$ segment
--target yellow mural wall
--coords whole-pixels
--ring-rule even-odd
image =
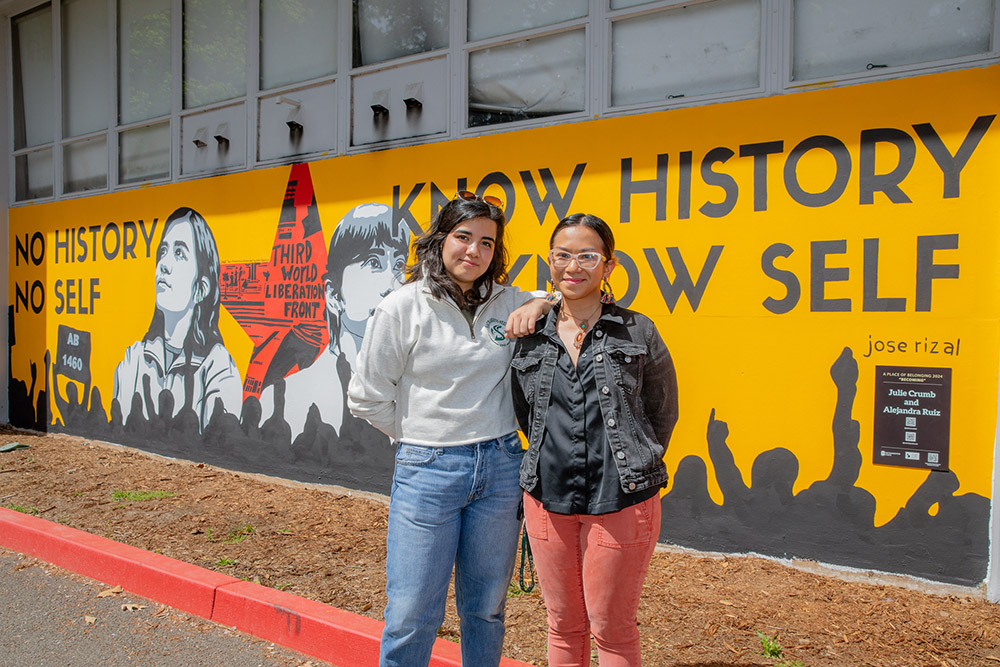
[[[990,497],[996,416],[1000,310],[1000,213],[995,195],[1000,174],[1000,125],[991,119],[1000,107],[1000,66],[843,88],[555,126],[321,160],[309,165],[324,237],[328,241],[338,220],[356,204],[380,201],[425,228],[439,203],[459,189],[485,190],[507,201],[511,257],[531,256],[513,279],[521,287],[536,287],[536,254],[543,257],[559,213],[590,212],[612,222],[619,250],[635,263],[632,281],[621,266],[611,280],[618,296],[637,289],[631,307],[652,316],[677,363],[681,415],[666,457],[671,473],[685,455],[700,455],[709,465],[709,492],[721,503],[707,454],[706,431],[711,410],[730,427],[729,446],[747,484],[753,459],[766,450],[784,446],[799,459],[796,492],[829,475],[832,465],[831,424],[836,395],[829,368],[845,347],[852,351],[860,373],[852,417],[859,421],[863,462],[857,484],[876,496],[876,526],[890,521],[930,472],[872,463],[875,366],[952,368],[950,468],[961,482],[958,492]],[[59,324],[91,332],[90,373],[109,404],[115,366],[126,348],[144,333],[153,311],[156,246],[164,219],[180,205],[198,210],[212,227],[223,264],[269,259],[289,168],[281,167],[11,209],[9,292],[17,329],[10,374],[27,382],[47,351],[57,354]],[[242,373],[254,348],[240,325],[223,309],[220,332]],[[679,259],[691,277],[692,287],[668,306],[665,285],[677,283]],[[872,240],[877,238],[877,262],[864,261]]]

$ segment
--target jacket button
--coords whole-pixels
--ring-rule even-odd
[[[634,490],[636,488],[636,484],[634,482],[630,482],[632,483],[629,483],[629,488],[630,490]]]
[[[614,419],[612,419],[614,418],[608,419],[607,424],[610,427],[614,427],[616,423]]]
[[[598,339],[599,338],[603,336],[603,331],[599,330],[595,331],[595,335]]]
[[[606,395],[610,393],[610,391],[609,387],[605,385],[601,389],[602,394]]]
[[[603,354],[599,353],[595,356],[596,361],[601,362],[603,359]]]
[[[631,363],[632,360],[630,356],[626,356],[624,360],[626,364],[627,363]]]
[[[618,452],[617,453],[617,458],[620,459],[624,459],[625,457],[625,456],[624,452],[620,451]]]

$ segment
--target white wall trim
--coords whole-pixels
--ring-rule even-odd
[[[998,404],[997,415],[998,421],[994,444],[992,489],[991,500],[991,513],[989,535],[989,560],[986,585],[986,591],[987,599],[993,602],[1000,602],[1000,508],[998,508],[997,500],[1000,495],[1000,388],[998,388]]]

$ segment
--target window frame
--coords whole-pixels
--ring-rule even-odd
[[[74,137],[65,137],[63,125],[62,0],[0,0],[0,15],[5,20],[0,39],[4,46],[7,104],[5,109],[6,183],[10,208],[45,201],[69,199],[325,158],[594,119],[646,113],[900,78],[1000,63],[1000,0],[993,0],[993,22],[989,51],[972,55],[807,80],[792,80],[794,37],[793,0],[760,0],[759,86],[739,90],[612,106],[612,36],[615,23],[681,6],[708,3],[716,0],[660,0],[613,10],[609,0],[590,0],[586,16],[482,39],[468,40],[468,0],[450,0],[448,47],[374,64],[353,68],[353,1],[337,0],[337,68],[335,73],[262,90],[260,86],[260,42],[261,0],[246,0],[247,19],[246,50],[246,95],[190,109],[183,108],[183,0],[171,0],[171,88],[169,113],[123,124],[119,120],[119,56],[120,40],[118,0],[107,0],[109,40],[108,75],[115,102],[109,106],[108,128]],[[474,127],[469,126],[469,66],[471,54],[482,50],[577,30],[584,30],[584,110]],[[427,61],[440,61],[448,80],[446,132],[352,145],[352,96],[354,78]],[[52,141],[14,150],[15,109],[13,99],[13,19],[49,4],[52,24],[53,94]],[[333,111],[333,147],[261,160],[260,103],[315,86],[331,86],[337,99]],[[182,124],[191,116],[240,104],[245,114],[244,156],[240,164],[196,173],[183,173]],[[121,183],[120,142],[125,132],[167,122],[170,139],[170,165],[164,177]],[[106,137],[107,181],[106,187],[67,193],[64,153],[68,145],[100,136]],[[52,195],[17,200],[18,159],[45,150],[51,151]]]
[[[1000,2],[993,0],[993,27],[988,51],[983,53],[895,66],[880,67],[866,71],[824,76],[798,80],[794,79],[794,0],[781,0],[782,10],[782,30],[787,35],[786,52],[782,68],[783,78],[782,92],[796,92],[822,87],[829,87],[898,78],[954,69],[963,69],[988,64],[997,61],[1000,30]]]
[[[9,117],[5,145],[9,147],[9,190],[12,203],[44,201],[56,198],[58,193],[58,176],[61,166],[58,145],[61,134],[62,120],[61,111],[62,99],[58,73],[61,68],[61,46],[57,30],[58,23],[56,17],[59,10],[60,0],[49,0],[45,2],[35,3],[25,2],[5,17],[5,43],[7,52],[5,58],[9,64],[5,87],[8,92],[7,98],[10,102],[7,113]],[[53,94],[52,101],[53,115],[52,122],[52,140],[19,149],[14,149],[14,126],[18,112],[14,109],[13,70],[15,60],[13,56],[13,20],[48,4],[51,11],[52,33],[52,44]],[[33,199],[17,200],[17,160],[22,157],[49,149],[52,155],[52,195]]]
[[[766,96],[772,88],[768,85],[767,66],[769,61],[768,48],[770,31],[768,6],[773,4],[772,0],[758,0],[760,11],[759,22],[758,85],[753,87],[735,90],[672,98],[662,101],[650,101],[619,105],[613,105],[611,100],[612,88],[613,29],[615,23],[647,15],[657,14],[664,11],[697,5],[708,5],[717,0],[666,0],[615,10],[609,10],[604,26],[604,40],[608,47],[604,53],[606,72],[603,83],[605,91],[602,100],[602,105],[609,115],[644,113],[667,108],[686,106],[694,106]]]
[[[555,24],[522,30],[494,37],[464,43],[462,58],[462,95],[456,97],[462,102],[458,117],[461,122],[461,136],[476,135],[499,130],[510,130],[584,120],[589,117],[593,108],[592,97],[593,82],[590,73],[593,68],[593,29],[590,15],[564,21]],[[532,39],[536,39],[575,32],[582,28],[584,32],[584,65],[585,69],[583,94],[584,108],[580,111],[573,111],[549,116],[504,122],[491,125],[469,126],[469,115],[470,61],[473,53],[523,42]]]

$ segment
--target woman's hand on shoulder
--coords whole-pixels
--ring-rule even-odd
[[[534,333],[537,321],[551,310],[552,304],[544,298],[536,297],[516,309],[508,316],[505,328],[507,338],[512,339],[524,337]]]

